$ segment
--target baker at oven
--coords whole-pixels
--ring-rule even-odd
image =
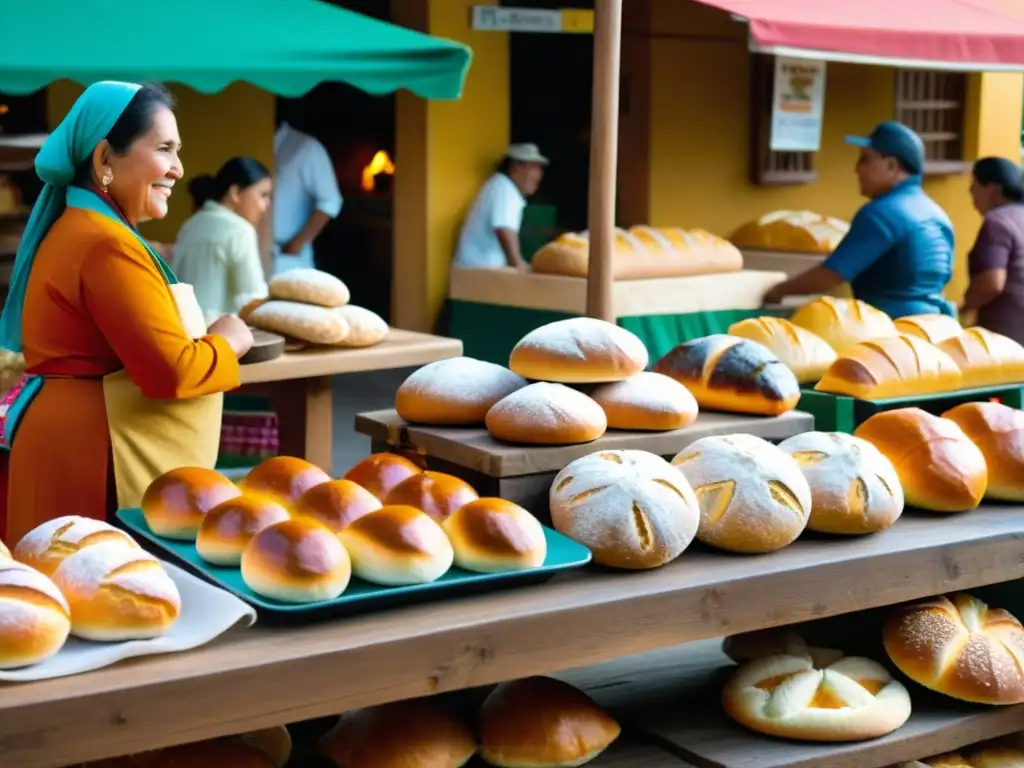
[[[948,214],[923,191],[922,183],[925,155],[922,140],[913,130],[895,120],[878,124],[868,137],[847,137],[847,142],[861,148],[856,168],[861,194],[869,199],[855,215],[848,233],[836,249],[824,262],[773,287],[765,296],[765,303],[777,303],[787,296],[825,293],[845,281],[850,283],[854,296],[885,312],[893,318],[917,314],[954,314],[954,306],[941,295],[952,275],[954,248],[954,232]]]

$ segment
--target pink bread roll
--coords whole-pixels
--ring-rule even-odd
[[[469,425],[482,424],[489,409],[502,398],[527,385],[526,380],[502,366],[468,357],[457,357],[428,364],[412,373],[398,389],[395,400],[395,406],[399,416],[408,422],[439,425]]]
[[[64,644],[70,631],[70,610],[66,600],[51,580],[30,567],[11,560],[0,561],[0,669],[10,669],[28,666],[41,662],[57,653]]]
[[[138,546],[131,536],[105,522],[78,516],[64,516],[41,524],[24,536],[16,546],[13,553],[14,559],[27,565],[51,577],[65,558],[86,547],[101,543],[115,541],[134,548]]]
[[[545,445],[574,444],[594,441],[603,435],[607,427],[607,418],[604,411],[594,400],[583,393],[560,384],[542,382],[532,384],[514,392],[497,403],[487,413],[486,426],[489,433],[497,439],[512,443]]]

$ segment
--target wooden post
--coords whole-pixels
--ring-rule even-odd
[[[616,321],[613,298],[613,258],[615,216],[621,44],[623,0],[595,0],[595,17],[590,170],[588,209],[589,255],[587,294],[587,316],[612,322]]]

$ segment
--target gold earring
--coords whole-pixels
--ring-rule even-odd
[[[101,180],[101,188],[105,193],[113,180],[113,176],[111,170],[106,170]]]

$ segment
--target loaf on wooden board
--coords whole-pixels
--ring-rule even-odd
[[[515,346],[510,354],[509,367],[516,374],[529,380],[579,384],[600,383],[625,379],[644,370],[648,362],[648,352],[642,341],[635,334],[613,323],[588,317],[577,317],[545,324],[526,334]]]
[[[683,428],[692,424],[698,414],[698,404],[686,387],[670,377],[657,373],[646,371],[624,380],[600,385],[589,394],[605,412],[609,428],[624,430],[665,431]]]
[[[280,273],[271,277],[268,283],[270,298],[331,308],[346,305],[350,299],[350,291],[340,279],[328,273],[312,268],[301,268]]]
[[[791,322],[814,333],[824,339],[840,356],[850,347],[860,342],[895,335],[897,331],[893,322],[885,313],[860,300],[823,296],[804,304],[790,317]]]
[[[269,332],[281,334],[292,339],[318,345],[341,345],[345,340],[349,332],[349,325],[343,316],[329,308],[291,301],[273,300],[260,305],[251,312],[248,319],[250,325]]]
[[[988,475],[986,498],[1004,501],[1024,502],[1024,412],[999,403],[987,402],[972,402],[959,405],[944,413],[942,417],[956,422],[969,439],[978,447],[985,459]]]
[[[526,380],[500,365],[467,357],[456,357],[427,364],[412,373],[396,391],[395,406],[399,416],[410,423],[442,425],[472,425],[483,424],[487,413],[494,404],[513,392],[526,386]]]
[[[966,329],[959,335],[945,340],[939,344],[939,348],[948,354],[960,368],[963,376],[962,386],[968,388],[995,386],[1024,382],[1024,347],[1012,339],[980,327]]]
[[[731,242],[741,248],[797,253],[831,254],[849,230],[849,222],[808,211],[777,210],[741,226],[730,238]]]
[[[729,335],[745,338],[762,344],[782,362],[793,371],[799,383],[813,383],[819,381],[836,357],[835,351],[819,336],[783,318],[766,316],[744,320],[730,326],[728,330]]]
[[[947,315],[937,314],[908,315],[897,319],[894,324],[899,333],[915,336],[936,345],[950,338],[960,335],[964,330],[955,318]]]

